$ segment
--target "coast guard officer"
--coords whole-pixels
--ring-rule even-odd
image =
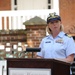
[[[67,34],[63,31],[63,26],[62,25],[61,18],[58,14],[57,16],[56,13],[53,13],[49,14],[49,15],[47,19],[47,30],[49,34],[49,35],[43,38],[41,42],[39,48],[40,46],[41,50],[40,52],[37,52],[37,58],[49,58],[61,60],[67,62],[72,63],[74,59],[75,49],[75,44],[73,38]]]

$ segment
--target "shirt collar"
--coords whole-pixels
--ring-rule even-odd
[[[65,34],[62,30],[61,32],[56,36],[62,38]],[[52,35],[51,34],[46,38],[51,38],[52,40]]]
[[[62,38],[65,34],[62,30],[58,35],[58,37],[61,37]]]

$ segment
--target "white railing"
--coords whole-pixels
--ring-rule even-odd
[[[45,20],[46,20],[46,19],[49,14],[49,13],[56,12],[58,15],[59,13],[52,9],[53,10],[25,10],[11,11],[0,11],[0,30],[4,29],[5,30],[10,29],[8,30],[15,29],[13,30],[18,29],[25,29],[25,25],[24,27],[23,22],[27,21],[25,20],[29,20],[29,19],[34,17],[37,16]],[[8,17],[8,21],[7,19]]]

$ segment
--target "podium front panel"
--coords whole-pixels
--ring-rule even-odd
[[[13,68],[11,69],[16,68],[23,68],[21,69],[25,68],[23,69],[28,68],[30,69],[33,68],[39,69],[37,68],[42,69],[51,69],[51,75],[70,75],[70,64],[65,62],[60,61],[53,59],[33,59],[29,58],[31,59],[27,58],[6,58],[7,62],[7,75],[8,75],[9,69],[9,68]]]

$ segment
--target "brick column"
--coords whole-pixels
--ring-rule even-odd
[[[42,38],[46,36],[46,25],[26,25],[27,35],[27,43],[29,47],[39,47],[40,41],[41,43]]]

